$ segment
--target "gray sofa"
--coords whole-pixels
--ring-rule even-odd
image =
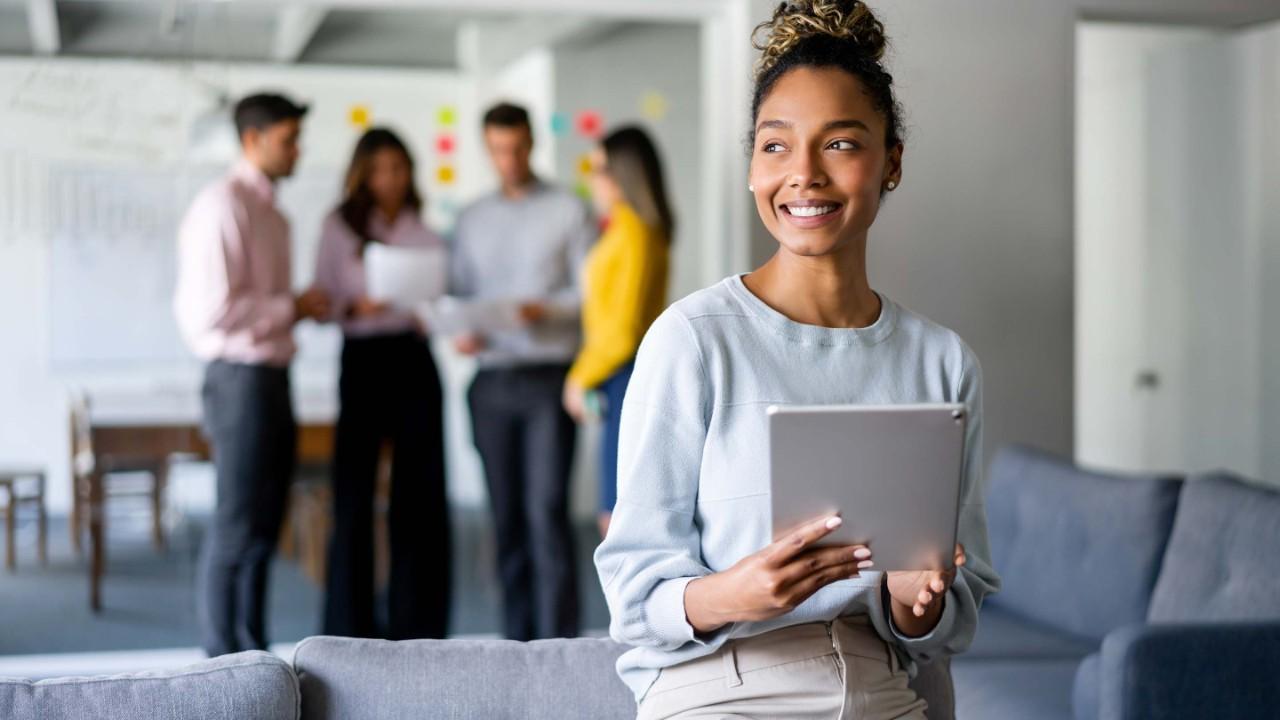
[[[978,635],[969,652],[952,660],[957,717],[992,719],[1258,718],[1280,706],[1280,492],[1250,484],[1222,472],[1189,478],[1094,473],[1033,449],[1014,447],[1001,451],[991,465],[987,502],[993,561],[1003,580],[1002,591],[984,604]]]
[[[1173,477],[1108,475],[1081,470],[1062,460],[1025,448],[1002,451],[992,464],[988,511],[994,560],[1005,587],[983,607],[979,631],[971,651],[952,660],[955,716],[965,720],[1257,718],[1280,707],[1280,528],[1280,495],[1219,474],[1183,482]],[[318,637],[299,643],[292,666],[268,653],[251,652],[210,660],[182,670],[112,677],[0,681],[0,718],[18,720],[187,720],[372,720],[476,718],[619,720],[634,717],[634,702],[613,671],[621,647],[603,638],[526,642],[465,640],[394,642]],[[952,718],[953,695],[945,664],[925,667],[913,685],[930,703],[930,720]]]
[[[84,720],[90,718],[126,720],[432,720],[482,718],[486,720],[628,720],[635,717],[634,699],[615,674],[614,663],[624,648],[606,639],[551,640],[522,643],[495,640],[387,641],[314,636],[297,645],[293,665],[265,652],[246,652],[214,659],[172,672],[37,681],[0,680],[0,718],[7,720]],[[950,686],[936,665],[916,679],[918,691],[942,707],[950,702]],[[950,718],[946,710],[930,717]]]

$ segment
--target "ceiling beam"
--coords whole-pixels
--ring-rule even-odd
[[[501,20],[470,21],[460,25],[458,39],[458,66],[470,72],[489,72],[499,69],[535,48],[552,47],[583,37],[601,37],[618,23],[585,17],[561,16],[539,17],[535,16]]]
[[[747,4],[750,0],[184,0],[189,4],[204,4],[220,2],[251,3],[256,7],[287,8],[293,7],[320,8],[327,10],[362,11],[388,10],[447,11],[493,15],[499,17],[518,15],[565,14],[634,21],[688,21],[719,16],[726,7]],[[151,2],[155,0],[80,0],[84,2]]]
[[[329,11],[327,7],[312,5],[289,5],[281,8],[277,21],[276,30],[271,51],[271,58],[275,61],[285,63],[294,63],[299,60]]]
[[[61,46],[60,29],[54,0],[27,0],[26,4],[29,28],[34,52],[41,55],[53,55],[58,53]]]

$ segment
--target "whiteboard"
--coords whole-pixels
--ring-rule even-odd
[[[52,369],[74,371],[125,368],[132,372],[190,362],[191,356],[179,338],[170,307],[176,270],[176,232],[185,209],[202,187],[225,173],[238,153],[228,103],[255,90],[280,91],[310,105],[302,136],[303,155],[294,177],[281,181],[277,196],[293,230],[294,286],[301,289],[312,281],[320,224],[338,200],[347,161],[363,127],[353,122],[353,110],[365,110],[373,124],[393,127],[405,140],[417,159],[418,184],[428,198],[428,224],[446,233],[462,200],[483,183],[457,166],[460,146],[473,141],[474,113],[455,73],[380,69],[167,62],[4,59],[0,65],[0,183],[0,243],[20,232],[48,245],[49,358]],[[337,329],[307,324],[297,328],[301,365],[331,365],[341,342]],[[454,138],[450,151],[437,147],[441,134]],[[452,168],[452,182],[441,182],[441,166]],[[452,124],[445,123],[440,110],[452,108]]]

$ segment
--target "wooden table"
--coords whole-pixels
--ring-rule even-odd
[[[185,455],[202,460],[211,460],[210,448],[196,420],[140,421],[134,418],[113,421],[91,416],[90,427],[94,455],[105,462],[95,463],[95,470],[87,476],[88,518],[90,546],[90,606],[95,611],[101,610],[101,579],[105,568],[104,507],[104,475],[111,472],[113,467],[143,468],[159,474],[158,479],[163,482],[170,461],[174,456]],[[331,421],[303,420],[298,427],[298,458],[301,463],[328,463],[332,455],[334,426]]]

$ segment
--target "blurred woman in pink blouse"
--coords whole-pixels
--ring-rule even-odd
[[[414,162],[405,144],[390,130],[374,127],[359,139],[346,177],[343,201],[324,221],[315,281],[331,297],[332,320],[341,324],[344,334],[339,387],[340,406],[333,462],[334,526],[330,544],[323,632],[330,635],[397,638],[443,638],[447,631],[450,591],[450,534],[446,500],[441,384],[423,329],[413,314],[372,300],[367,295],[363,257],[370,243],[422,247],[443,246],[441,239],[421,222],[422,198],[414,184]],[[374,611],[373,502],[379,452],[385,441],[392,444],[391,498],[389,511],[390,571],[386,628],[378,628]]]

